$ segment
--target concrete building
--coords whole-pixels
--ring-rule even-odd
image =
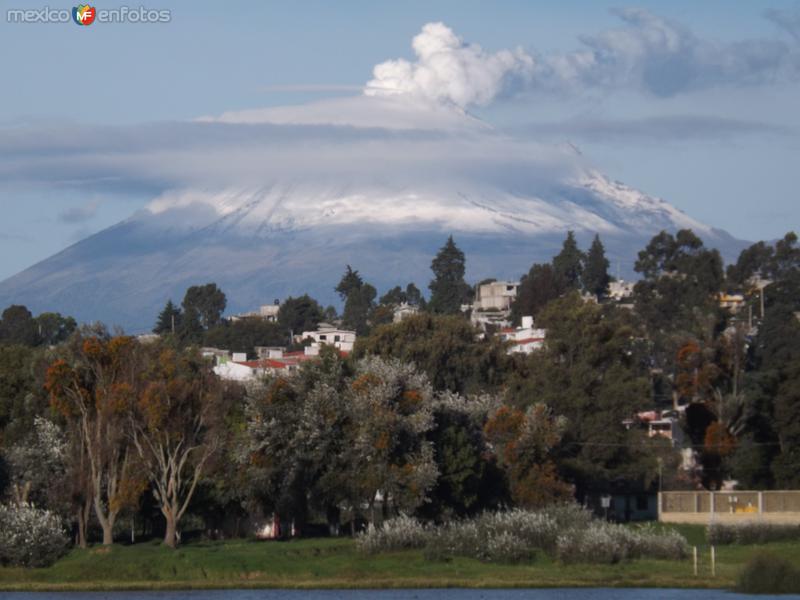
[[[394,308],[393,313],[393,322],[396,323],[400,322],[406,318],[413,315],[417,314],[419,311],[419,307],[415,305],[411,305],[404,302]]]
[[[501,330],[500,334],[500,338],[504,341],[510,342],[509,353],[523,353],[528,354],[536,350],[543,348],[546,336],[546,330],[534,327],[534,321],[532,316],[522,316],[521,327],[513,328],[509,327]]]
[[[304,331],[299,338],[302,341],[310,338],[312,341],[311,348],[318,350],[322,344],[331,345],[343,352],[351,352],[353,348],[356,338],[356,333],[353,331],[339,329],[331,325],[322,323],[316,331]]]
[[[286,351],[286,347],[280,346],[272,346],[268,347],[260,346],[255,346],[254,349],[256,353],[258,359],[278,359],[283,358]]]
[[[519,284],[518,282],[494,281],[477,286],[474,303],[461,308],[465,311],[471,311],[470,318],[473,325],[481,327],[485,331],[491,328],[508,328],[511,324],[510,320],[511,306],[516,297]]]
[[[278,317],[278,313],[280,309],[280,303],[279,299],[275,299],[273,303],[260,306],[258,310],[245,313],[241,313],[230,317],[230,321],[236,321],[247,318],[258,318],[270,322],[277,322]]]
[[[477,286],[475,300],[473,304],[473,311],[510,311],[512,302],[516,298],[519,282],[495,281]]]
[[[204,347],[200,349],[201,354],[204,358],[208,358],[213,360],[215,364],[226,361],[231,359],[231,352],[228,350],[210,347]]]
[[[745,298],[743,294],[737,294],[719,293],[718,300],[720,308],[726,309],[734,314],[738,313],[745,304]]]
[[[619,279],[609,283],[608,292],[608,298],[612,300],[620,302],[631,297],[633,294],[634,282],[627,282],[621,279]]]

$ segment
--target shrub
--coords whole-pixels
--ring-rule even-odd
[[[715,523],[708,526],[707,537],[710,544],[715,545],[721,545],[738,544],[742,545],[759,544],[781,541],[792,541],[800,539],[800,525],[766,523],[755,521],[736,524],[723,524]]]
[[[628,557],[629,543],[625,540],[626,534],[620,527],[598,522],[583,530],[573,530],[559,536],[556,545],[556,557],[566,563],[584,562],[591,563],[616,563]]]
[[[784,559],[775,555],[765,552],[759,552],[752,556],[738,576],[737,591],[752,594],[800,593],[800,571]]]
[[[630,558],[682,559],[688,555],[688,547],[685,538],[676,532],[661,533],[652,527],[632,528],[593,520],[590,514],[576,505],[560,505],[535,512],[517,509],[503,512],[485,513],[471,520],[453,522],[437,527],[426,527],[410,517],[401,517],[386,522],[382,529],[372,527],[356,541],[360,550],[369,553],[424,547],[424,555],[427,560],[447,560],[455,556],[464,556],[487,562],[514,563],[533,559],[538,549],[567,562],[615,563]]]
[[[689,554],[689,547],[686,538],[675,530],[661,531],[649,523],[633,530],[632,546],[629,552],[630,558],[645,558],[671,560],[679,560],[687,558]]]
[[[408,549],[421,548],[425,545],[428,539],[426,527],[412,517],[401,515],[401,516],[385,521],[380,528],[370,525],[365,533],[359,536],[356,541],[357,547],[360,551],[370,554]]]
[[[515,563],[526,562],[532,560],[535,553],[532,547],[520,537],[508,532],[503,532],[487,539],[484,553],[483,560],[487,562],[508,563]]]
[[[16,566],[29,567],[40,567],[49,566],[66,553],[68,545],[68,540],[60,518],[52,512],[25,505],[19,506],[1,505],[0,510],[0,563]]]
[[[663,533],[650,526],[634,529],[623,526],[596,521],[586,528],[577,529],[560,536],[557,543],[556,556],[565,563],[579,562],[612,564],[628,559],[646,558],[661,559],[684,559],[688,554],[688,544],[683,536],[674,531]]]

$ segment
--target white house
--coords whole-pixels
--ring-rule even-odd
[[[280,309],[280,303],[279,299],[275,299],[273,303],[260,306],[258,310],[231,316],[230,320],[234,322],[246,318],[255,318],[262,319],[269,322],[277,322],[278,317],[278,313]]]
[[[356,333],[353,331],[339,329],[331,325],[321,324],[316,331],[304,331],[300,337],[301,341],[310,338],[312,341],[311,347],[317,349],[324,344],[331,345],[343,352],[351,352],[353,348],[356,338]]]
[[[475,300],[473,306],[473,311],[510,311],[512,303],[516,297],[520,282],[495,281],[480,285],[477,287]]]
[[[419,307],[415,305],[411,305],[404,302],[394,308],[393,313],[393,322],[396,323],[400,322],[406,318],[413,315],[417,314],[419,311]]]
[[[619,279],[609,283],[608,288],[608,298],[617,301],[621,301],[631,297],[633,294],[634,283],[625,281],[621,279]]]
[[[500,336],[503,341],[511,342],[508,353],[523,353],[528,354],[536,350],[543,348],[546,336],[546,329],[534,328],[534,321],[532,316],[523,316],[521,326],[516,328],[505,328],[501,330]]]
[[[507,328],[510,324],[511,305],[516,297],[519,284],[518,282],[498,281],[491,281],[477,286],[474,303],[464,308],[471,311],[470,319],[473,325],[481,327],[485,330],[489,327]]]

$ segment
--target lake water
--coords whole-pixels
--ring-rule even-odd
[[[756,598],[760,600],[796,598],[800,596],[755,596],[732,593],[718,590],[629,589],[587,588],[565,588],[557,589],[472,590],[462,589],[436,589],[362,590],[238,590],[139,592],[38,592],[0,593],[2,600],[63,600],[83,598],[90,600],[208,600],[413,600],[738,600],[748,598]]]

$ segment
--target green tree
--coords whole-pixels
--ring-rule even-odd
[[[599,301],[606,295],[611,278],[608,273],[609,262],[605,256],[605,249],[598,235],[596,235],[589,250],[586,257],[583,278],[584,287],[587,292],[593,294]]]
[[[323,311],[318,302],[307,294],[299,297],[288,297],[281,305],[278,314],[278,323],[282,330],[288,334],[291,331],[294,335],[299,335],[304,331],[313,331],[323,319]]]
[[[354,351],[356,358],[371,355],[396,358],[414,364],[425,372],[436,390],[449,390],[460,393],[480,391],[497,387],[502,382],[509,359],[501,342],[494,338],[487,340],[477,340],[478,332],[468,321],[460,317],[422,313],[411,316],[398,323],[376,327],[369,336],[358,339]]]
[[[60,313],[48,312],[39,314],[35,319],[40,343],[47,345],[56,345],[66,340],[77,328],[77,324],[74,318],[70,317],[64,317]]]
[[[640,334],[631,322],[629,313],[623,309],[583,302],[576,292],[551,303],[540,315],[540,324],[547,329],[547,341],[545,349],[529,357],[510,381],[507,394],[512,407],[525,409],[535,402],[544,404],[556,414],[566,417],[567,421],[557,455],[560,473],[576,486],[580,497],[588,490],[606,491],[611,482],[625,482],[640,489],[650,482],[646,478],[655,472],[652,458],[642,448],[642,436],[635,431],[626,431],[621,422],[647,406],[649,386],[644,374],[636,341]]]
[[[800,460],[800,348],[800,322],[795,314],[800,310],[800,269],[786,272],[765,289],[766,308],[765,317],[752,344],[750,368],[745,376],[743,412],[744,429],[741,433],[732,461],[733,475],[745,484],[761,487],[796,488],[800,486],[797,465]]]
[[[769,277],[770,266],[774,253],[774,248],[761,240],[745,249],[741,252],[736,263],[728,265],[726,273],[726,279],[731,286],[741,289],[745,287],[748,280],[756,275],[765,278]]]
[[[512,304],[511,319],[519,325],[522,316],[532,316],[537,317],[542,309],[550,302],[560,297],[566,290],[563,279],[557,275],[553,267],[549,264],[533,264],[527,275],[523,276],[519,285],[517,295]]]
[[[0,319],[0,342],[8,344],[16,344],[28,346],[36,346],[39,342],[38,329],[37,324],[31,313],[25,306],[17,305],[12,305],[4,310]]]
[[[467,517],[508,504],[509,498],[504,475],[500,469],[483,434],[483,428],[489,416],[500,404],[500,397],[485,395],[465,397],[448,392],[438,394],[434,407],[434,428],[427,437],[432,442],[439,475],[436,484],[429,494],[429,501],[418,510],[422,517],[439,521]]]
[[[351,502],[343,476],[344,466],[341,461],[345,446],[349,418],[345,394],[350,373],[349,367],[334,348],[326,346],[321,349],[319,360],[304,363],[296,377],[287,378],[277,377],[259,387],[250,388],[246,398],[242,441],[235,449],[236,462],[240,467],[247,495],[267,513],[275,512],[283,519],[292,519],[301,532],[310,511],[315,508],[326,514],[334,531],[339,525],[339,506]]]
[[[380,305],[392,306],[396,306],[406,302],[408,298],[404,290],[399,285],[387,291],[384,295],[380,297],[379,302]]]
[[[367,506],[366,516],[370,519],[378,494],[382,496],[384,513],[410,512],[423,504],[438,475],[432,443],[426,438],[433,426],[433,390],[426,377],[413,366],[394,359],[368,357],[356,362],[355,376],[349,386],[347,397],[348,423],[343,461],[343,487],[348,490],[353,507]]]
[[[200,324],[203,329],[207,329],[219,323],[227,303],[226,295],[219,289],[215,283],[209,283],[201,286],[193,286],[187,289],[182,305],[183,311],[187,315],[192,312],[196,313]]]
[[[278,323],[270,322],[258,317],[247,317],[232,321],[224,321],[205,332],[203,339],[203,345],[212,347],[223,348],[235,352],[243,352],[251,356],[255,356],[255,346],[280,346],[285,344],[287,339],[287,331],[281,327]]]
[[[340,281],[336,286],[335,290],[339,295],[342,301],[346,301],[350,294],[360,289],[364,284],[364,282],[357,270],[353,270],[351,266],[346,264],[346,270]]]
[[[194,306],[189,306],[182,311],[180,325],[177,330],[178,338],[182,346],[201,344],[204,334],[204,329],[199,311]]]
[[[573,231],[568,231],[567,236],[564,241],[560,253],[553,258],[552,263],[553,269],[557,278],[561,280],[564,288],[569,289],[581,289],[581,282],[583,273],[585,256],[583,252],[578,248]]]
[[[413,282],[407,284],[405,291],[405,301],[409,304],[413,306],[417,306],[424,310],[425,306],[425,299],[422,294],[422,293]]]
[[[13,346],[0,344],[0,438],[6,445],[23,440],[33,428],[35,418],[45,413],[47,406],[46,399],[41,392],[41,379],[39,366],[42,361],[43,351],[25,346]]]
[[[346,271],[336,289],[345,304],[342,317],[342,323],[344,327],[355,331],[359,336],[366,335],[369,330],[369,318],[375,306],[374,302],[377,292],[373,286],[363,281],[358,272],[347,265]]]
[[[451,315],[460,314],[462,305],[470,300],[471,289],[464,280],[465,272],[465,255],[456,245],[451,235],[445,244],[439,251],[433,260],[431,266],[434,278],[429,285],[431,296],[428,307],[431,312]]]
[[[180,330],[182,313],[179,307],[174,304],[170,298],[157,317],[157,321],[153,329],[153,333],[163,335],[163,334],[174,333]]]
[[[677,350],[689,337],[712,342],[715,331],[719,331],[723,317],[716,298],[723,284],[722,260],[717,250],[706,249],[701,241],[691,230],[681,230],[675,236],[663,231],[653,238],[644,250],[639,252],[634,269],[644,277],[634,286],[634,303],[636,311],[645,325],[647,334],[653,346],[652,353],[655,367],[672,371]]]

